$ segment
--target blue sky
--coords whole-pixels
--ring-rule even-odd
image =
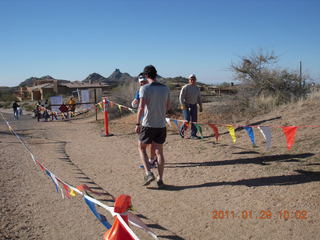
[[[165,77],[185,76],[195,72],[199,81],[208,83],[229,82],[234,81],[229,67],[232,62],[238,62],[240,56],[245,56],[258,49],[275,52],[279,57],[279,66],[291,70],[299,70],[299,61],[302,61],[304,72],[309,74],[315,80],[320,81],[320,0],[203,0],[112,0],[56,0],[52,1],[34,0],[0,0],[0,85],[13,86],[32,76],[38,77],[49,75],[58,79],[83,80],[91,73],[96,72],[107,77],[117,68],[134,76],[138,75],[145,65],[153,64],[157,69],[159,74]]]

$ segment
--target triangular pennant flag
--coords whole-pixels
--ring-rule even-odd
[[[219,136],[219,132],[217,126],[214,124],[209,124],[208,123],[209,127],[211,127],[214,133],[214,135],[217,141],[218,141]]]
[[[59,179],[57,179],[62,185],[65,190],[66,194],[66,197],[69,198],[71,197],[69,196],[74,196],[72,197],[76,196],[76,192],[70,187]]]
[[[64,188],[66,193],[66,197],[69,198],[71,197],[70,190],[69,186],[63,183],[61,183],[63,187]]]
[[[40,167],[42,171],[45,171],[45,169],[43,165],[38,161],[36,160],[37,163]]]
[[[55,175],[51,172],[50,173],[51,177],[56,186],[57,193],[58,191],[57,186],[60,190],[62,195],[62,198],[64,198],[64,195],[62,190]]]
[[[12,132],[13,132],[13,130],[11,126],[9,125],[8,124],[9,131]]]
[[[111,101],[109,101],[109,102],[111,109],[114,105],[115,104]]]
[[[103,104],[104,103],[100,102],[97,104],[98,110],[103,111]]]
[[[179,128],[180,128],[177,120],[175,118],[173,121],[179,130]]]
[[[167,125],[168,124],[171,128],[170,118],[166,118]]]
[[[198,124],[194,123],[195,126],[199,133],[200,133],[201,137],[202,138],[203,138],[202,129],[200,124]]]
[[[34,162],[35,165],[36,163],[36,161],[34,155],[30,152],[31,157]]]
[[[123,106],[119,105],[118,106],[120,113],[122,113],[122,107]]]
[[[235,131],[234,127],[231,125],[229,125],[225,127],[229,128],[228,129],[230,136],[231,136],[234,143],[236,142],[236,138]]]
[[[282,129],[286,137],[287,145],[288,150],[290,150],[292,147],[294,143],[295,139],[296,131],[297,131],[297,127],[295,126],[291,126],[287,127],[282,127]]]
[[[52,174],[49,170],[46,169],[45,172],[47,174],[54,184],[57,192],[59,191],[59,187],[57,186],[59,186],[56,179],[52,177],[51,173]],[[54,174],[53,175],[54,177]]]
[[[83,198],[85,202],[88,206],[89,208],[92,212],[103,225],[108,229],[110,229],[112,226],[107,220],[105,216],[97,212],[95,205],[96,204],[92,202],[84,196],[84,198]]]
[[[266,147],[265,147],[267,151],[271,146],[272,142],[272,137],[270,129],[268,126],[259,126],[258,128],[262,134],[266,142]]]
[[[255,141],[253,129],[252,127],[245,126],[244,128],[247,132],[253,145],[255,145]]]

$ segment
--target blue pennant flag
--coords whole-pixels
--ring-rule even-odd
[[[87,204],[89,208],[92,212],[103,225],[108,229],[110,229],[112,226],[107,220],[105,216],[97,212],[95,205],[95,204],[85,197],[84,196],[84,200],[86,204]]]
[[[179,130],[179,125],[177,120],[174,119],[173,121]]]
[[[252,127],[246,127],[248,126],[244,127],[248,134],[253,145],[255,145],[254,133]]]
[[[57,192],[59,192],[59,188],[54,180],[51,175],[51,172],[46,169],[45,172],[47,174],[54,184]]]

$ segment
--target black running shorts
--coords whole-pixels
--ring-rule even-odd
[[[162,128],[161,128],[142,127],[139,135],[139,139],[142,143],[146,144],[150,144],[153,142],[157,143],[158,144],[162,144],[165,142],[166,138],[166,127]]]

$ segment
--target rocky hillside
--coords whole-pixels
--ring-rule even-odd
[[[107,82],[107,78],[106,78],[101,75],[97,73],[93,73],[91,74],[81,82],[92,83],[103,82]]]
[[[33,86],[35,82],[40,80],[42,81],[53,80],[57,80],[57,79],[54,78],[49,75],[45,75],[47,76],[43,76],[39,78],[37,77],[31,77],[20,83],[19,86],[20,87],[28,86],[29,87]],[[65,80],[59,80],[57,81],[62,82],[69,82],[71,81]]]
[[[127,82],[132,81],[136,79],[136,77],[133,77],[127,73],[122,73],[119,69],[115,69],[115,71],[108,77],[107,78],[97,73],[93,73],[89,75],[86,79],[83,80],[83,82],[87,82],[96,83],[102,82],[111,84],[115,84]]]
[[[110,76],[106,77],[105,77],[98,73],[92,73],[81,82],[92,83],[100,83],[100,82],[109,84],[115,86],[119,84],[128,83],[132,81],[137,81],[137,76],[131,76],[130,74],[121,72],[120,69],[115,69],[115,70]],[[170,78],[166,78],[159,75],[157,79],[162,83],[169,85],[173,87],[179,87],[187,83],[188,79],[182,76]],[[37,77],[31,77],[27,79],[19,84],[20,87],[25,86],[33,86],[36,81],[41,80],[57,80],[57,79],[54,78],[48,75],[39,78]],[[57,81],[62,82],[70,82],[72,81],[66,80],[59,80]],[[206,84],[199,83],[200,87],[201,86]]]

